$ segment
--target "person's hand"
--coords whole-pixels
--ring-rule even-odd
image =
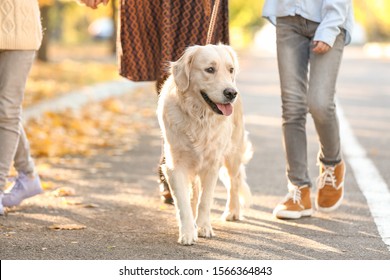
[[[110,1],[108,0],[78,0],[82,3],[83,3],[87,6],[93,9],[96,9],[97,8],[99,4],[103,3],[105,6]]]
[[[317,54],[323,54],[329,51],[331,47],[327,44],[325,42],[319,41],[314,41],[313,44],[313,52]]]

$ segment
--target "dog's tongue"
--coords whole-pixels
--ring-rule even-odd
[[[216,103],[216,104],[218,108],[223,114],[223,115],[228,116],[230,116],[231,115],[233,111],[233,107],[230,103],[226,104],[220,104]]]

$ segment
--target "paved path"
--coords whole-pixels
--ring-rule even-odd
[[[277,68],[275,58],[242,53],[240,57],[242,71],[239,78],[239,88],[243,95],[247,127],[255,149],[254,157],[247,167],[248,180],[254,195],[254,205],[246,213],[246,220],[234,223],[223,222],[218,219],[223,211],[226,197],[224,188],[219,184],[216,190],[215,201],[212,212],[212,221],[217,237],[210,240],[200,239],[196,245],[188,247],[177,245],[178,231],[173,207],[162,204],[158,197],[156,169],[160,151],[160,135],[156,121],[150,116],[151,128],[140,134],[134,149],[123,153],[110,149],[101,150],[98,154],[87,158],[81,157],[66,159],[51,167],[52,180],[56,180],[55,174],[62,174],[62,178],[56,178],[64,186],[76,189],[76,198],[83,201],[82,205],[71,205],[63,203],[63,198],[54,198],[47,193],[30,199],[4,217],[0,218],[0,259],[198,259],[214,259],[218,260],[239,259],[283,260],[290,259],[325,259],[390,260],[389,246],[385,243],[389,236],[381,236],[389,229],[379,230],[368,203],[354,174],[355,159],[348,155],[345,201],[338,211],[330,214],[316,213],[312,217],[294,221],[275,220],[271,214],[274,207],[286,193],[286,185],[283,149],[281,139],[280,101]],[[388,145],[390,138],[390,82],[388,76],[390,65],[389,61],[367,59],[347,54],[342,66],[338,94],[340,106],[355,138],[382,179],[382,190],[387,191],[390,184],[390,152]],[[308,117],[310,173],[314,181],[317,175],[316,156],[318,147],[311,118]],[[143,106],[153,108],[156,101],[150,86],[145,86]],[[78,230],[53,230],[48,227],[54,224],[80,224],[87,228]],[[124,102],[132,102],[131,94],[122,96]],[[390,204],[380,206],[383,211],[389,211]],[[376,181],[372,185],[373,189],[377,188]],[[89,204],[93,207],[81,207]]]

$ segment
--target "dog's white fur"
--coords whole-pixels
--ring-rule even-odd
[[[171,65],[171,75],[165,83],[162,89],[158,104],[157,114],[164,141],[164,151],[166,159],[166,163],[163,169],[170,186],[179,222],[179,243],[186,245],[192,245],[197,239],[198,235],[207,238],[215,236],[210,221],[210,213],[214,189],[218,179],[218,174],[229,192],[225,211],[223,216],[225,220],[239,220],[242,216],[242,206],[250,203],[251,193],[246,181],[246,177],[244,165],[252,156],[251,144],[248,139],[243,122],[242,101],[239,93],[234,100],[229,100],[224,94],[225,88],[237,91],[235,80],[238,69],[237,55],[231,47],[224,45],[207,45],[188,47],[182,57]],[[216,113],[202,96],[201,92],[206,93],[215,104],[233,104],[233,113],[228,116]]]

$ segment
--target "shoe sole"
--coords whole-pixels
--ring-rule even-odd
[[[43,193],[43,189],[41,188],[37,189],[35,189],[35,190],[31,192],[22,199],[26,199],[42,193]]]
[[[314,209],[305,209],[307,210],[299,211],[292,211],[284,210],[274,213],[274,216],[279,219],[298,219],[304,217],[308,217],[312,215],[314,211],[312,210]]]

